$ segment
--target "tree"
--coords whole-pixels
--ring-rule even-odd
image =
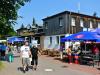
[[[33,18],[32,27],[32,28],[36,28],[36,25],[35,18]]]
[[[33,26],[36,25],[36,22],[34,17],[33,20],[32,24]]]
[[[18,9],[20,9],[22,5],[23,7],[27,1],[28,2],[31,0],[1,0],[0,3],[0,34],[3,35],[7,35],[11,32],[15,30],[14,29],[13,27],[15,26],[13,26],[16,22],[17,18],[19,17],[17,13]]]
[[[96,17],[97,15],[96,11],[95,13],[94,11],[93,16]]]
[[[39,25],[37,24],[35,18],[33,18],[32,27],[35,28]]]
[[[21,26],[22,29],[25,28],[23,24]]]

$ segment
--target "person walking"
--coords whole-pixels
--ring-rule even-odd
[[[7,48],[6,44],[2,43],[1,50],[2,50],[1,55],[3,60],[6,60],[6,57],[5,59],[6,55],[6,52]]]
[[[38,61],[38,52],[40,54],[39,50],[34,44],[31,49],[31,53],[32,61],[31,60],[32,69],[35,70],[37,69]]]
[[[29,58],[31,54],[29,44],[30,43],[26,42],[25,43],[21,48],[21,55],[22,61],[23,71],[24,73],[29,70]]]
[[[14,61],[14,58],[12,50],[9,48],[8,49],[8,62],[10,62],[10,63]]]

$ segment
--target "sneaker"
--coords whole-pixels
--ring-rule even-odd
[[[25,70],[28,71],[29,69],[27,66]]]
[[[34,68],[35,71],[37,68]]]
[[[34,70],[34,67],[32,67],[32,70]]]
[[[23,73],[26,73],[25,69],[24,71],[23,69]]]
[[[37,66],[35,66],[34,69],[35,71],[37,68]]]

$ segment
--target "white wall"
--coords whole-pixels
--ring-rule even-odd
[[[52,36],[45,36],[44,39],[44,49],[57,49],[57,51],[60,47],[60,37],[59,40],[59,45],[57,42],[57,38],[55,37],[59,35],[54,35]],[[52,43],[50,45],[50,37],[52,37]]]
[[[56,50],[60,49],[60,36],[62,35],[53,35],[51,36],[44,36],[44,46],[43,44],[44,48],[45,49],[58,49]],[[73,43],[71,42],[67,41],[69,42],[65,42],[65,49],[66,49]],[[56,36],[59,36],[59,43],[58,45],[57,40]],[[52,37],[52,44],[50,44],[50,37]],[[66,34],[65,37],[69,36],[69,34]],[[71,34],[70,33],[70,35],[71,35]]]
[[[60,49],[60,36],[62,35],[54,35],[50,36],[44,36],[44,49],[56,49],[56,50]],[[72,42],[65,42],[65,49],[66,49],[70,46]],[[57,40],[56,36],[59,36],[59,43],[58,45]],[[52,37],[52,44],[50,44],[50,37]],[[69,34],[66,34],[65,37],[69,36]],[[70,33],[70,35],[71,35],[71,34]]]
[[[50,45],[50,41],[48,40],[50,40],[49,36],[45,36],[44,39],[44,49],[48,49]]]

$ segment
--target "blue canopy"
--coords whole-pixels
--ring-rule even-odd
[[[90,41],[95,41],[100,40],[100,35],[99,35],[96,33],[94,32],[84,31],[82,32],[78,32],[80,33],[73,34],[67,37],[63,38],[61,38],[61,42],[64,42],[70,40],[74,40],[74,41],[78,40],[82,40],[85,41],[83,40],[87,41],[92,40]]]
[[[91,31],[91,32],[95,32],[100,35],[100,28],[96,28],[96,29]]]
[[[15,42],[21,42],[25,40],[22,38],[16,37],[12,37],[8,39],[9,44],[10,43]]]

